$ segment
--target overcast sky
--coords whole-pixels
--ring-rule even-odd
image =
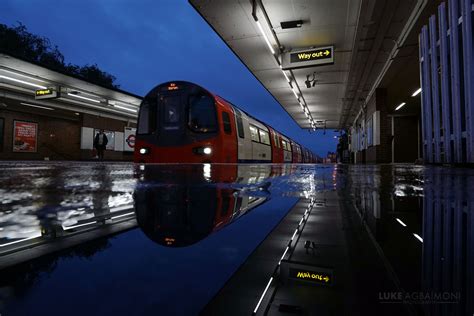
[[[0,15],[0,22],[10,26],[20,22],[26,25],[30,32],[50,39],[53,45],[57,45],[65,57],[66,62],[80,65],[96,63],[101,69],[114,75],[122,89],[143,96],[152,88],[163,81],[184,80],[194,82],[221,96],[239,106],[249,113],[299,142],[321,156],[326,156],[327,151],[335,151],[337,140],[332,137],[338,134],[330,130],[324,136],[322,130],[309,134],[307,130],[302,130],[238,59],[226,45],[199,15],[186,0],[63,0],[59,1],[40,0],[2,0]]]

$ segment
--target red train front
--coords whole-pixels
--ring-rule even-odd
[[[147,94],[141,104],[138,123],[134,157],[134,162],[147,163],[259,163],[303,162],[301,154],[301,147],[272,128],[218,96],[195,84],[182,81],[176,81],[158,85]],[[283,139],[291,142],[292,146],[285,146]],[[292,150],[299,150],[291,155]],[[285,151],[289,153],[284,155]]]

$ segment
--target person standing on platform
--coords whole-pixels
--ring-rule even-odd
[[[104,153],[106,149],[106,146],[108,142],[107,136],[105,134],[103,129],[101,129],[96,135],[94,139],[94,147],[96,148],[99,161],[104,159]]]

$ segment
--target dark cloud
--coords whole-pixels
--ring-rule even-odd
[[[101,68],[117,77],[117,82],[124,90],[143,95],[155,85],[168,80],[186,80],[198,83],[240,106],[248,112],[298,141],[320,155],[326,155],[327,151],[334,151],[336,142],[332,130],[324,136],[321,131],[310,134],[298,126],[211,29],[186,1],[164,0],[157,1],[147,0],[136,1],[124,0],[105,1],[93,0],[29,1],[3,0],[0,15],[0,22],[11,25],[19,21],[25,24],[31,32],[47,37],[60,48],[68,62],[81,65],[97,63]]]

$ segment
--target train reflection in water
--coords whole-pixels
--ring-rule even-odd
[[[148,238],[159,244],[170,247],[179,247],[188,246],[200,241],[212,233],[228,225],[258,206],[266,202],[270,197],[268,190],[270,185],[269,178],[290,173],[292,167],[288,166],[254,165],[250,166],[238,165],[222,165],[198,164],[172,168],[173,172],[164,172],[164,167],[157,165],[142,165],[139,175],[140,181],[134,194],[136,216],[138,224]]]

